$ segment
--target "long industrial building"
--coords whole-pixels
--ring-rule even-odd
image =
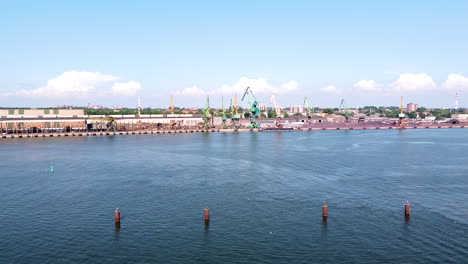
[[[108,116],[100,115],[84,115],[84,109],[0,109],[0,130],[4,133],[10,133],[18,131],[34,133],[47,131],[48,132],[81,130],[98,129],[102,129],[106,128]],[[136,129],[161,128],[168,127],[195,127],[203,122],[203,117],[189,114],[147,115],[120,115],[116,114],[111,117],[115,119],[118,130],[119,129],[125,130]]]

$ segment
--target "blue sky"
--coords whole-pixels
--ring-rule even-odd
[[[168,105],[170,94],[174,94],[176,105],[203,106],[206,95],[210,96],[213,106],[219,106],[223,95],[226,102],[235,94],[240,94],[245,85],[250,85],[263,104],[269,105],[271,95],[275,93],[281,106],[301,105],[306,95],[313,106],[337,106],[344,97],[350,106],[379,105],[398,105],[401,94],[406,100],[430,107],[453,107],[455,93],[459,93],[460,106],[468,107],[468,15],[468,1],[252,1],[1,1],[0,18],[0,106],[43,106],[61,104],[84,105],[88,103],[110,106],[116,105],[135,106],[139,94],[143,106],[164,107]]]

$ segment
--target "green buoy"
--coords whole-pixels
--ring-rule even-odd
[[[53,173],[54,171],[54,167],[52,166],[50,166],[50,172]]]

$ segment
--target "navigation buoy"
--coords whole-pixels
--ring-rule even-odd
[[[210,219],[210,210],[209,208],[205,208],[204,212],[204,216],[205,224],[208,224]]]
[[[324,203],[322,207],[322,212],[323,218],[327,218],[328,216],[328,206]]]
[[[54,167],[52,166],[50,166],[50,172],[53,173],[54,171]]]
[[[410,203],[407,201],[405,205],[405,216],[408,217],[410,216],[411,206],[410,208]]]
[[[115,214],[115,222],[116,224],[120,223],[120,210],[117,208],[116,207]]]

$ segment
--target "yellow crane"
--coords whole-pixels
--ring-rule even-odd
[[[238,116],[238,99],[236,94],[234,97],[234,103],[235,115]]]
[[[170,98],[170,103],[171,107],[170,105],[171,111],[172,116],[174,113],[174,102],[173,95],[171,95]]]
[[[100,121],[101,123],[106,122],[106,129],[107,131],[111,131],[113,132],[117,130],[117,122],[115,118],[111,116],[106,115],[105,117],[86,117],[85,120]]]
[[[399,120],[399,127],[402,128],[403,128],[405,124],[404,123],[405,114],[404,113],[403,100],[403,96],[401,96],[400,101],[400,112],[398,116]]]

